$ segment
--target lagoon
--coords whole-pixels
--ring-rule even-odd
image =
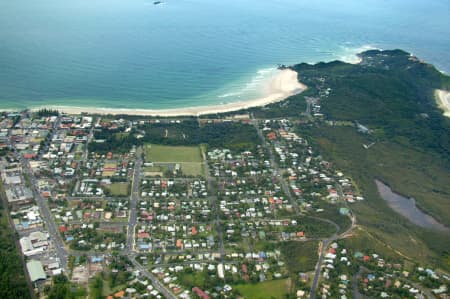
[[[431,216],[427,214],[422,211],[417,207],[414,199],[405,197],[392,191],[390,187],[379,180],[375,180],[379,194],[388,204],[392,209],[406,218],[411,222],[421,227],[429,229],[433,229],[441,231],[445,231],[450,233],[450,229],[439,222]]]

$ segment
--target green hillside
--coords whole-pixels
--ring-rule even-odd
[[[401,50],[385,51],[374,50],[361,53],[362,62],[358,64],[349,64],[341,62],[320,63],[315,65],[301,64],[291,67],[299,73],[299,80],[309,86],[307,93],[288,101],[305,101],[305,96],[316,97],[320,106],[320,115],[316,115],[313,122],[299,122],[298,132],[319,146],[323,155],[353,177],[367,198],[364,203],[355,205],[359,221],[370,233],[412,259],[440,263],[445,259],[445,265],[450,268],[449,253],[450,235],[420,228],[412,224],[389,208],[379,195],[373,179],[378,178],[388,183],[395,191],[415,198],[419,207],[445,225],[450,226],[450,186],[448,179],[450,171],[450,120],[444,116],[435,103],[434,94],[435,89],[450,89],[450,77],[443,75],[432,66],[423,62]],[[371,132],[365,134],[357,131],[357,124],[361,124]],[[274,111],[278,111],[281,117],[283,108],[273,105]],[[301,119],[306,118],[300,115],[301,111],[296,111]],[[375,143],[369,148],[363,147]]]

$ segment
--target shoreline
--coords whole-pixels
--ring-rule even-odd
[[[32,111],[36,111],[43,108],[56,110],[68,114],[80,114],[82,113],[108,115],[130,115],[151,116],[166,117],[189,116],[198,116],[212,114],[225,113],[232,112],[255,107],[262,107],[274,103],[280,102],[291,96],[298,94],[307,89],[307,86],[298,81],[297,72],[290,69],[284,69],[271,79],[265,87],[266,95],[257,99],[251,99],[232,103],[200,106],[196,107],[191,107],[164,109],[138,109],[116,108],[88,107],[58,106],[42,106],[30,109]]]
[[[444,116],[449,117],[450,117],[450,91],[443,90],[437,89],[435,92],[435,94],[436,102],[438,106],[443,112]]]

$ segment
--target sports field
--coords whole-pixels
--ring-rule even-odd
[[[290,283],[289,279],[281,279],[277,280],[272,280],[261,282],[256,284],[252,284],[236,285],[235,288],[242,294],[244,298],[266,299],[277,298],[285,298],[289,291],[290,287]]]
[[[145,146],[145,157],[146,161],[151,162],[172,162],[176,163],[183,162],[194,162],[201,163],[202,159],[200,147],[196,146],[172,146],[156,145],[153,144]]]
[[[126,196],[128,195],[128,191],[129,185],[128,183],[114,183],[109,186],[109,190],[112,196]]]
[[[180,164],[181,170],[184,174],[188,176],[192,176],[203,175],[203,160],[200,146],[170,146],[149,144],[145,146],[145,158],[146,162],[153,162],[154,164],[163,163],[169,163]]]

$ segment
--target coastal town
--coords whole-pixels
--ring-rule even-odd
[[[3,1],[0,5],[0,299],[385,299],[450,299],[450,41],[450,0],[416,1],[312,1],[286,0],[264,1],[159,0],[141,1],[81,0]]]
[[[78,114],[71,115],[52,110],[3,112],[0,117],[0,152],[1,196],[8,213],[9,224],[16,234],[16,245],[26,266],[27,278],[36,298],[46,298],[59,285],[68,284],[76,298],[343,298],[448,298],[450,277],[439,270],[388,254],[381,250],[353,240],[353,236],[367,233],[360,227],[352,206],[366,204],[365,196],[353,179],[335,167],[334,162],[325,160],[311,141],[298,127],[302,120],[285,118],[259,119],[250,114],[236,114],[221,118],[167,118]],[[321,119],[319,98],[309,98],[305,117]],[[216,138],[210,131],[218,130],[250,132],[241,136]],[[360,134],[368,134],[370,130],[360,123],[329,125],[350,125]],[[206,137],[194,135],[202,129]],[[321,96],[326,97],[330,90],[324,89]]]

